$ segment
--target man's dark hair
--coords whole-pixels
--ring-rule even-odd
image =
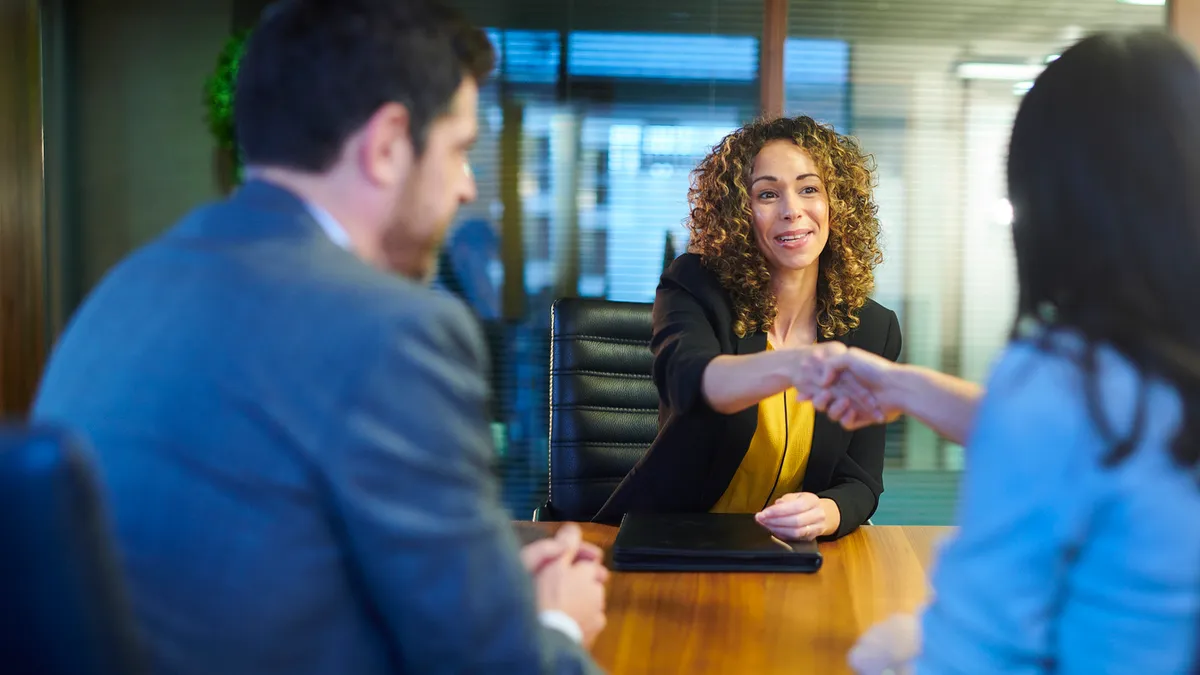
[[[332,166],[347,138],[387,102],[403,103],[409,113],[410,132],[417,153],[423,149],[430,123],[447,110],[451,100],[466,76],[480,83],[494,67],[494,51],[484,32],[470,25],[459,13],[432,0],[283,0],[267,8],[251,36],[239,68],[234,102],[237,137],[246,165],[277,166],[318,173]]]

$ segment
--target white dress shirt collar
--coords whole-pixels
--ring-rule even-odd
[[[349,250],[351,242],[349,236],[334,217],[326,210],[310,202],[305,202],[305,205],[310,214],[318,223],[332,242],[343,249]]]

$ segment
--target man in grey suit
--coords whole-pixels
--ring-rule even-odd
[[[595,548],[580,543],[577,526],[520,550],[491,476],[483,340],[464,306],[423,286],[455,209],[476,196],[466,154],[477,134],[478,82],[492,69],[493,53],[484,34],[437,5],[421,0],[289,0],[267,11],[242,61],[236,92],[237,128],[251,179],[228,200],[200,208],[110,271],[73,318],[48,364],[33,417],[80,429],[94,444],[135,609],[157,672],[233,675],[241,673],[575,673],[595,670],[585,650],[604,625],[604,569]]]

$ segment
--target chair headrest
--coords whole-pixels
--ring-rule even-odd
[[[553,332],[557,339],[578,336],[596,336],[649,343],[652,335],[652,303],[617,302],[590,298],[563,298],[555,301],[552,307]]]
[[[110,535],[87,444],[80,437],[57,427],[0,426],[0,545],[6,553],[0,557],[0,597],[4,598],[5,610],[0,613],[0,660],[6,672],[95,675],[145,672]]]

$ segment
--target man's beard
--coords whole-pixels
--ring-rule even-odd
[[[445,228],[437,228],[429,239],[422,241],[413,237],[411,225],[403,220],[397,220],[394,226],[388,229],[384,236],[382,243],[386,266],[391,271],[419,283],[428,284],[435,278],[438,270],[438,258],[445,241]]]

